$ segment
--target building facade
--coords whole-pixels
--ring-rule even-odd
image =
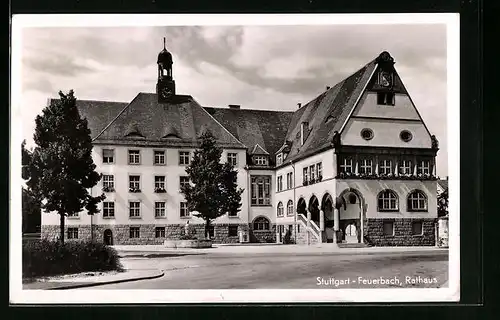
[[[378,245],[434,245],[437,213],[435,159],[438,149],[437,140],[426,127],[396,71],[393,58],[385,51],[352,75],[292,112],[243,109],[235,104],[225,108],[202,107],[192,96],[176,94],[172,55],[164,48],[158,55],[158,79],[155,93],[139,93],[130,103],[78,100],[77,104],[81,117],[87,119],[94,145],[93,158],[102,179],[91,191],[92,195],[106,193],[98,215],[90,216],[83,212],[66,218],[67,239],[93,239],[110,244],[160,244],[167,239],[179,239],[187,221],[196,228],[199,236],[203,236],[203,222],[188,211],[179,186],[190,181],[185,171],[204,131],[209,129],[223,149],[222,161],[232,163],[238,171],[238,186],[243,189],[241,210],[235,216],[223,216],[215,220],[209,233],[216,243],[233,243],[241,241],[240,233],[247,235],[245,241],[289,243],[352,243]],[[42,237],[55,238],[59,233],[59,215],[45,212],[42,216]]]

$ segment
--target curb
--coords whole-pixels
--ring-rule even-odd
[[[45,290],[57,290],[74,289],[81,288],[98,286],[111,284],[115,284],[129,282],[144,280],[154,279],[159,278],[164,276],[164,272],[162,270],[161,272],[152,276],[146,276],[134,278],[123,279],[110,281],[100,282],[89,283],[74,285],[70,285],[61,287],[49,288]]]

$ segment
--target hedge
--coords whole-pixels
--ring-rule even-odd
[[[122,267],[120,263],[118,254],[116,250],[102,243],[88,242],[66,242],[63,246],[60,242],[45,240],[24,242],[23,244],[22,269],[23,277],[27,278],[34,277],[76,273],[88,271],[107,271],[116,270],[121,271]]]

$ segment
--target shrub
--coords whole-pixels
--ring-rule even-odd
[[[69,242],[62,244],[59,242],[46,240],[23,242],[23,251],[22,262],[23,268],[22,272],[24,277],[48,276],[83,272],[88,271],[107,271],[116,270],[121,271],[122,267],[120,263],[118,253],[112,248],[101,243],[89,242]]]

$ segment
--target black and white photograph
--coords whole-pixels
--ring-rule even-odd
[[[382,302],[459,301],[459,20],[456,14],[304,15],[22,15],[13,17],[12,53],[11,156],[10,296],[15,303],[343,302]]]

